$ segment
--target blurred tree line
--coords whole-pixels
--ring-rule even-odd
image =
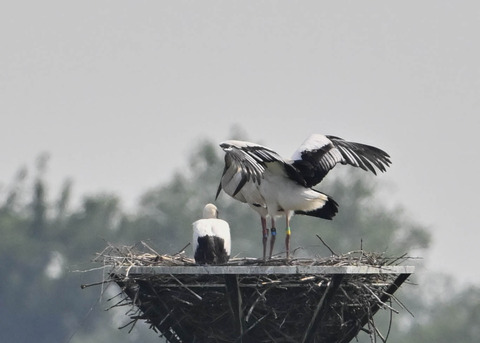
[[[141,240],[146,241],[159,253],[176,253],[191,240],[191,223],[200,217],[204,204],[213,201],[223,167],[223,154],[216,144],[206,141],[200,143],[190,157],[188,169],[174,174],[169,182],[151,189],[142,196],[133,214],[122,209],[121,199],[111,194],[98,194],[86,197],[76,206],[72,205],[72,182],[67,180],[56,198],[49,195],[45,177],[48,155],[39,156],[34,175],[22,168],[11,182],[0,187],[0,273],[0,342],[160,342],[158,335],[144,325],[138,325],[130,334],[117,328],[127,322],[126,311],[103,311],[109,307],[109,299],[120,291],[115,285],[90,287],[82,290],[79,285],[101,281],[103,276],[100,264],[91,262],[95,254],[103,250],[107,243],[131,245]],[[299,247],[294,254],[329,256],[329,250],[316,238],[317,233],[338,253],[362,249],[398,256],[407,253],[422,255],[428,248],[430,236],[425,227],[410,219],[401,206],[390,208],[375,196],[380,187],[372,176],[352,168],[340,168],[331,173],[320,189],[340,203],[340,212],[332,222],[297,215],[293,221],[292,248]],[[442,285],[434,291],[424,291],[421,285],[404,285],[398,296],[415,317],[403,310],[395,316],[388,342],[477,342],[480,336],[480,291],[477,287],[456,291],[444,276],[438,276],[435,282]],[[259,217],[245,205],[234,201],[223,193],[217,201],[221,217],[229,221],[232,229],[232,255],[261,257],[261,234]],[[386,329],[388,320],[380,311],[377,316]],[[282,244],[278,244],[276,252],[281,252]],[[278,228],[283,228],[283,222],[278,220]],[[366,337],[359,337],[359,341],[367,341]]]

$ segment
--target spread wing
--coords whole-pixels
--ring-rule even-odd
[[[281,157],[277,153],[270,149],[257,144],[243,141],[230,140],[220,144],[221,148],[225,151],[225,166],[216,196],[217,198],[223,187],[226,193],[240,201],[247,202],[236,196],[247,183],[253,183],[259,186],[262,181],[268,163],[276,162],[285,163]]]
[[[376,174],[377,170],[384,172],[391,163],[389,155],[384,151],[375,147],[359,143],[345,141],[344,139],[333,136],[326,136],[318,134],[314,134],[307,139],[293,155],[291,165],[296,169],[303,180],[303,184],[307,187],[311,187],[321,182],[331,169],[337,164],[351,165]]]

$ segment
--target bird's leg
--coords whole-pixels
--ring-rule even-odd
[[[271,222],[271,235],[270,248],[269,259],[271,259],[275,242],[276,236],[275,220],[272,215]]]
[[[291,231],[289,223],[289,216],[287,213],[286,218],[286,236],[285,240],[286,254],[286,258],[289,259],[290,247],[290,241]]]
[[[263,260],[266,260],[266,249],[268,237],[268,229],[266,223],[266,218],[262,217],[261,216],[262,233],[263,251]]]

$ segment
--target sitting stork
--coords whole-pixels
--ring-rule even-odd
[[[291,160],[285,160],[274,151],[258,144],[243,141],[231,140],[223,142],[220,146],[225,152],[225,166],[217,192],[217,197],[222,189],[229,195],[235,199],[246,203],[260,214],[262,224],[263,240],[263,258],[266,259],[266,247],[268,231],[266,225],[267,217],[270,217],[272,227],[271,231],[270,258],[272,253],[276,233],[275,224],[275,216],[284,215],[286,219],[286,236],[285,243],[287,259],[289,255],[291,230],[290,221],[293,214],[302,214],[327,219],[332,219],[338,211],[338,205],[331,197],[311,188],[323,180],[330,170],[337,164],[351,165],[376,174],[376,170],[384,172],[391,163],[389,155],[382,150],[372,146],[346,141],[340,137],[312,134],[294,153]]]
[[[216,206],[212,204],[207,204],[203,211],[203,219],[198,220],[193,223],[193,244],[194,258],[197,264],[225,264],[229,259],[231,250],[230,231],[229,224],[225,221],[218,218],[218,211]]]

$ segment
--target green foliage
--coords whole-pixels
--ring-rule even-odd
[[[452,342],[463,343],[478,342],[480,335],[480,288],[476,287],[470,287],[451,297],[444,298],[440,297],[436,299],[435,308],[425,320],[414,323],[410,330],[411,343],[435,342],[442,343]]]
[[[44,179],[46,159],[39,161],[37,174],[30,180],[25,169],[21,170],[10,186],[0,192],[0,259],[0,271],[4,277],[0,285],[0,342],[49,342],[67,341],[73,334],[72,342],[92,342],[105,341],[108,337],[118,342],[155,342],[159,339],[154,332],[141,327],[128,336],[125,330],[116,330],[124,321],[112,323],[115,313],[101,311],[108,306],[104,299],[115,295],[118,290],[108,289],[100,305],[96,304],[102,290],[100,286],[81,290],[79,285],[102,280],[101,271],[75,272],[100,267],[89,262],[95,254],[103,249],[106,241],[130,245],[141,240],[148,241],[158,252],[169,253],[177,252],[191,241],[191,223],[200,217],[205,204],[214,200],[223,167],[223,155],[217,145],[207,141],[198,144],[189,161],[189,171],[177,171],[169,182],[151,189],[142,196],[135,213],[125,213],[115,195],[101,194],[86,197],[77,208],[71,208],[72,182],[66,180],[57,199],[50,200],[47,185]],[[337,253],[363,248],[395,255],[428,247],[430,237],[425,228],[409,220],[402,208],[387,208],[375,195],[379,186],[371,174],[345,170],[328,177],[321,190],[330,195],[340,204],[340,212],[332,222],[298,215],[292,221],[292,248],[303,247],[295,254],[328,255],[328,251],[316,237],[318,233]],[[233,200],[222,193],[216,202],[221,217],[229,221],[232,229],[233,255],[261,257],[261,231],[259,216],[246,205]],[[465,310],[456,323],[459,328],[472,321],[468,314],[471,310],[478,322],[478,304],[472,308],[472,303],[463,303]],[[279,237],[276,252],[283,251],[283,220],[278,220]],[[428,325],[434,327],[442,318],[432,315]],[[428,334],[420,327],[411,327],[419,336]],[[455,302],[445,304],[442,310],[451,310]],[[121,313],[122,321],[127,318]]]

